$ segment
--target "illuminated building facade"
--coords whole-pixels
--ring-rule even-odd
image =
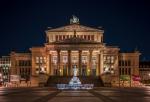
[[[0,59],[0,73],[3,80],[3,82],[8,82],[9,81],[10,71],[11,65],[10,56],[2,56]]]
[[[94,28],[81,25],[78,18],[74,16],[70,20],[70,24],[68,25],[56,28],[50,28],[45,31],[46,33],[46,42],[43,46],[30,48],[31,53],[18,53],[12,52],[10,56],[11,58],[11,74],[19,74],[19,75],[23,73],[29,74],[33,76],[38,76],[40,72],[41,73],[45,73],[51,76],[72,76],[73,74],[73,68],[75,65],[78,69],[78,76],[100,76],[105,73],[110,73],[117,76],[124,74],[130,74],[139,75],[139,57],[140,53],[137,51],[130,53],[122,53],[118,52],[120,51],[119,47],[115,46],[108,46],[103,42],[104,30],[101,28]]]
[[[54,75],[67,76],[73,75],[72,70],[73,66],[76,66],[78,69],[78,75],[81,76],[99,76],[104,73],[108,72],[112,73],[116,75],[119,75],[119,69],[120,67],[120,72],[124,72],[123,69],[126,72],[126,68],[128,73],[122,73],[123,74],[134,74],[138,75],[139,74],[138,70],[139,66],[139,57],[140,53],[139,52],[127,53],[119,53],[120,49],[116,46],[108,46],[103,42],[103,38],[104,30],[102,29],[97,29],[85,26],[79,24],[79,20],[77,17],[73,17],[70,21],[69,25],[53,29],[50,29],[46,30],[46,38],[47,42],[43,45],[46,45],[42,47],[34,47],[30,48],[30,50],[32,54],[32,75],[36,75],[41,72],[47,73],[48,74],[52,76]],[[119,62],[123,63],[119,65]],[[125,65],[123,65],[124,61]],[[127,67],[126,65],[125,67],[127,61]]]
[[[29,53],[21,53],[11,52],[10,56],[11,64],[11,75],[20,75],[20,81],[23,80],[29,80],[29,79],[31,75],[31,66],[32,68],[31,63],[32,63],[31,60],[31,54]]]
[[[148,61],[143,61],[139,63],[139,74],[141,78],[141,81],[144,83],[149,83],[150,81],[150,62]]]

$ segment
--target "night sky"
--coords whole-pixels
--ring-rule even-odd
[[[1,0],[0,3],[0,56],[4,55],[8,55],[11,51],[24,52],[28,52],[30,47],[35,46],[42,46],[45,41],[45,30],[49,27],[53,28],[63,26],[69,24],[69,19],[73,16],[71,15],[76,15],[80,20],[80,24],[97,28],[100,26],[104,27],[105,32],[104,35],[104,42],[108,45],[120,46],[122,52],[128,52],[133,51],[136,47],[142,54],[141,59],[150,60],[150,46],[149,48],[150,42],[150,2],[143,0],[54,0],[34,0],[36,1],[28,0]]]

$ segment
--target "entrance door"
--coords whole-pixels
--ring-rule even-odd
[[[92,70],[91,74],[92,76],[96,76],[96,69],[92,69],[91,72]]]
[[[54,69],[54,75],[58,76],[56,75],[58,75],[58,70],[56,69]]]
[[[96,65],[93,65],[91,70],[91,74],[92,76],[96,76]]]
[[[87,66],[88,65],[82,65],[82,74],[80,75],[84,76],[88,75],[86,74],[87,70],[86,72]]]
[[[67,76],[67,66],[65,65],[63,65],[63,76]]]

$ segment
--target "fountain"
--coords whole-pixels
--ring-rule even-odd
[[[57,84],[57,89],[93,89],[94,85],[92,84],[81,84],[81,82],[77,76],[78,68],[77,70],[76,66],[74,66],[73,71],[73,76],[69,82],[69,84]]]

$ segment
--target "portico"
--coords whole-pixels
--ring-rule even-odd
[[[64,40],[64,43],[57,42],[57,45],[55,42],[55,46],[47,45],[46,44],[47,52],[49,52],[49,61],[51,58],[51,62],[50,62],[53,67],[50,73],[53,75],[57,75],[68,76],[73,75],[72,70],[73,66],[76,66],[78,69],[79,70],[78,73],[79,76],[90,76],[88,75],[96,76],[100,75],[100,74],[102,71],[98,65],[102,65],[100,64],[102,60],[97,60],[102,56],[99,56],[103,54],[101,50],[103,49],[103,46],[99,43],[92,44],[93,43],[92,41],[90,45],[90,42],[83,43],[84,40],[77,43],[80,43],[80,45],[76,45],[75,42],[73,42],[73,39],[79,40],[79,38],[71,38],[70,41],[72,42],[65,42]],[[73,43],[74,43],[75,44],[70,44]]]

